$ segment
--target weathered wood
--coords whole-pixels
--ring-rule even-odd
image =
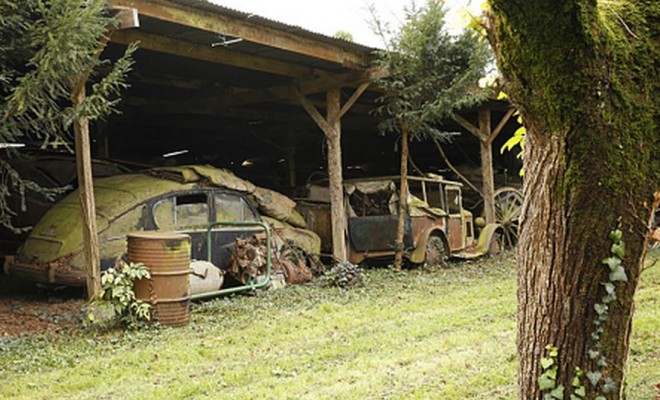
[[[492,153],[492,146],[490,142],[491,132],[491,112],[489,108],[485,107],[480,107],[479,112],[480,150],[482,174],[482,189],[484,204],[484,217],[487,223],[494,223],[496,218],[495,214],[494,195],[494,183]],[[483,138],[488,138],[485,140],[480,140]]]
[[[353,107],[355,103],[363,93],[364,93],[371,83],[372,82],[368,81],[362,83],[355,91],[347,101],[342,107],[338,114],[337,118],[340,119]]]
[[[238,52],[218,47],[212,47],[148,33],[138,30],[130,30],[128,31],[119,31],[112,34],[111,41],[118,44],[126,45],[138,41],[141,48],[182,57],[254,70],[279,75],[300,78],[310,77],[313,73],[311,68],[276,60]]]
[[[345,238],[346,224],[346,217],[343,197],[343,180],[342,167],[341,144],[341,126],[339,114],[341,106],[340,101],[340,89],[336,88],[327,92],[327,121],[333,121],[330,134],[327,138],[328,146],[328,168],[331,205],[332,231],[333,243],[333,255],[336,260],[341,261],[347,260],[347,254]]]
[[[451,115],[452,119],[464,128],[470,133],[476,137],[480,140],[482,140],[481,133],[478,127],[475,126],[466,119],[460,115],[456,113],[452,113]],[[488,138],[484,138],[485,141]]]
[[[400,171],[400,188],[397,227],[395,241],[395,255],[394,266],[396,270],[401,270],[403,262],[405,216],[407,213],[408,183],[407,177],[408,175],[408,157],[409,153],[408,138],[408,129],[404,121],[401,128],[401,148]]]
[[[303,94],[308,94],[326,92],[334,88],[341,87],[350,87],[372,81],[378,77],[384,75],[382,69],[374,68],[361,71],[355,71],[325,76],[318,78],[300,80],[290,85],[273,87],[262,90],[258,90],[224,96],[217,101],[226,106],[235,106],[267,102],[294,97],[293,88],[299,91]]]
[[[89,133],[89,121],[85,118],[81,118],[74,121],[76,164],[78,177],[80,201],[83,220],[83,239],[84,255],[87,268],[87,292],[90,299],[100,292],[100,257],[95,208]],[[71,97],[73,104],[78,105],[84,101],[86,96],[84,83],[87,77],[85,76],[79,80]]]
[[[197,29],[242,38],[249,41],[263,45],[293,52],[351,67],[364,67],[368,65],[368,58],[366,54],[347,50],[333,44],[302,37],[296,34],[253,23],[248,20],[223,15],[193,7],[162,0],[109,0],[110,4],[137,8],[141,15]]]

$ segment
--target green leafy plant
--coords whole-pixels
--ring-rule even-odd
[[[91,301],[87,309],[86,320],[88,324],[103,327],[111,327],[119,324],[130,329],[139,327],[151,319],[151,305],[136,298],[133,288],[136,280],[151,278],[148,268],[142,263],[127,263],[120,261],[116,266],[104,271],[101,277],[101,290],[96,298]]]

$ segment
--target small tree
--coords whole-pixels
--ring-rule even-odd
[[[136,47],[129,46],[124,56],[112,64],[102,77],[96,74],[100,66],[108,66],[110,62],[98,58],[107,40],[106,36],[115,23],[115,19],[109,14],[104,0],[0,0],[0,143],[40,142],[43,148],[54,142],[66,145],[70,141],[73,121],[84,117],[91,121],[107,116],[115,110],[120,90],[127,86],[124,79],[132,64],[130,56]],[[19,194],[25,209],[24,196],[27,189],[40,192],[50,199],[62,189],[43,188],[24,178],[6,160],[19,155],[14,148],[5,148],[5,156],[0,161],[0,224],[17,232],[28,228],[14,226],[11,219],[17,212],[9,208],[8,197],[13,194]],[[70,98],[77,85],[85,82],[87,75],[94,81],[90,93],[82,103],[74,105]]]
[[[386,49],[377,53],[376,65],[389,72],[376,82],[384,94],[377,100],[381,105],[374,111],[384,118],[379,125],[380,134],[393,133],[401,136],[401,176],[398,226],[396,236],[395,268],[401,269],[403,254],[404,217],[408,190],[407,184],[408,140],[433,137],[447,139],[448,134],[439,131],[435,126],[438,121],[448,116],[453,110],[472,106],[485,98],[485,92],[478,88],[477,82],[483,75],[490,56],[487,43],[474,32],[464,32],[460,35],[453,36],[446,32],[444,2],[430,0],[420,9],[413,3],[405,9],[404,24],[395,32],[379,20],[372,5],[373,29],[383,40]]]

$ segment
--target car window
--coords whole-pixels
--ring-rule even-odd
[[[441,186],[439,183],[427,182],[426,186],[427,194],[427,201],[430,207],[436,208],[445,209],[444,200],[442,195]]]
[[[153,212],[154,218],[157,228],[162,230],[183,229],[193,227],[204,227],[208,225],[209,221],[209,213],[206,193],[197,193],[174,196],[161,200],[154,205]]]
[[[426,201],[424,191],[423,182],[419,181],[411,180],[408,181],[409,189],[409,193],[414,196],[423,201]]]
[[[254,212],[249,206],[245,198],[237,194],[231,193],[219,192],[214,195],[216,218],[216,222],[229,222],[252,221],[257,221],[258,219]]]
[[[447,204],[447,211],[451,214],[460,214],[461,210],[461,198],[460,189],[456,188],[450,188],[446,188]]]

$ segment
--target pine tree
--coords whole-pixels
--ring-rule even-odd
[[[129,46],[125,54],[113,63],[99,58],[107,40],[107,36],[116,23],[103,0],[0,0],[0,144],[39,142],[45,147],[51,142],[64,143],[71,142],[73,121],[83,118],[93,121],[115,112],[121,90],[126,87],[125,77],[132,65],[131,55],[136,46]],[[13,226],[12,217],[18,212],[9,208],[8,197],[13,194],[20,195],[23,205],[26,191],[31,190],[41,193],[48,199],[52,199],[63,188],[43,188],[21,176],[11,165],[8,159],[20,156],[14,148],[5,148],[0,163],[0,224],[17,232],[28,228]],[[85,82],[89,76],[88,95],[82,103],[74,105],[70,98],[79,82]],[[108,72],[102,75],[97,72],[102,65]]]

